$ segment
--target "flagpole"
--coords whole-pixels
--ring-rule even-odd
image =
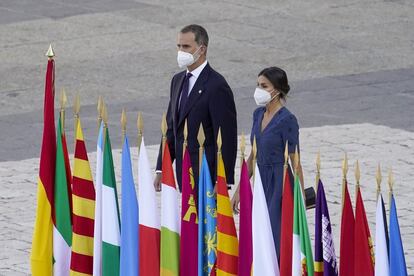
[[[294,153],[295,158],[294,163],[294,168],[295,176],[294,178],[296,183],[296,180],[299,176],[299,158],[298,147],[296,144],[295,151],[295,155]],[[301,182],[301,187],[302,197],[305,201],[305,194],[303,185]]]
[[[342,184],[342,208],[343,210],[345,195],[345,188],[347,184],[347,179],[348,165],[348,161],[347,154],[345,151],[344,159],[342,163],[342,171],[343,175]]]
[[[256,165],[257,151],[257,147],[256,136],[254,136],[252,148],[253,157],[252,164],[252,168],[253,184],[255,181]]]
[[[80,96],[78,91],[75,96],[73,109],[74,113],[74,147],[76,147],[76,137],[77,127],[79,119],[80,103]]]
[[[98,127],[98,131],[99,131],[102,120],[102,112],[103,104],[103,100],[102,96],[99,96],[98,99],[97,108],[98,116],[97,121]]]
[[[245,159],[245,151],[246,145],[244,131],[242,131],[241,138],[240,146],[241,158],[241,167]]]
[[[164,113],[163,112],[161,125],[162,139],[162,158],[164,157],[164,153],[165,147],[167,141],[167,137],[166,135],[167,131],[167,127],[166,114]]]
[[[392,166],[389,170],[388,180],[389,190],[389,203],[390,209],[391,211],[391,206],[393,193],[394,179],[393,173],[392,170]]]
[[[316,162],[316,170],[317,168],[316,179],[315,188],[316,194],[318,190],[318,186],[320,179],[320,173],[321,163],[320,156],[320,152],[319,150],[317,155]]]
[[[359,162],[360,161],[356,160],[355,173],[356,184],[355,191],[355,199],[357,198],[359,189],[360,187],[360,173]]]
[[[106,134],[108,126],[108,118],[107,107],[105,103],[103,101],[102,110],[102,119],[104,123],[103,131],[102,136],[103,134],[102,140],[103,138],[103,142],[102,149],[106,148],[105,147],[106,139]],[[105,151],[103,149],[103,155]]]
[[[218,174],[219,162],[221,155],[222,140],[221,131],[221,127],[219,127],[217,138],[217,168],[216,174],[217,174]],[[217,179],[217,175],[216,175],[216,179]],[[217,182],[217,180],[215,181]]]
[[[121,118],[120,122],[121,122],[122,135],[122,139],[121,144],[123,149],[123,146],[126,134],[126,126],[127,122],[125,109],[122,110]]]
[[[183,146],[183,150],[182,155],[184,160],[185,151],[187,147],[188,131],[187,123],[187,119],[185,119],[184,130],[183,129],[184,139]]]
[[[377,171],[376,176],[377,188],[377,192],[376,197],[378,202],[378,199],[381,193],[381,188],[382,176],[381,172],[380,163],[378,163]]]
[[[138,147],[138,152],[140,151],[141,143],[142,143],[143,131],[143,122],[142,113],[140,112],[138,112],[137,123],[138,135],[138,139],[137,143]]]
[[[286,178],[286,174],[288,167],[288,157],[289,159],[288,150],[288,142],[287,140],[285,144],[284,157],[284,164],[283,177],[282,192],[283,194],[286,179],[284,178]]]
[[[65,109],[67,101],[66,93],[64,88],[62,86],[60,97],[60,109],[61,127],[62,135],[66,134],[65,133]]]
[[[202,123],[200,123],[199,131],[197,137],[197,138],[199,145],[199,175],[201,172],[203,156],[204,147],[203,147],[205,140],[205,136]]]

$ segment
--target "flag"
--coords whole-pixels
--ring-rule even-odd
[[[73,200],[73,231],[72,244],[71,267],[71,275],[79,275],[80,272],[83,275],[92,275],[93,271],[94,228],[95,206],[95,192],[92,175],[89,162],[80,121],[78,120],[76,131],[76,141],[74,157],[73,190],[72,198]]]
[[[127,136],[125,135],[122,152],[122,178],[121,182],[122,188],[122,199],[121,220],[122,226],[121,231],[120,266],[120,275],[122,276],[127,275],[134,276],[138,275],[139,262],[139,251],[138,228],[139,221],[138,216],[138,204],[136,194],[135,185],[133,179],[130,151]]]
[[[373,248],[372,241],[368,224],[366,214],[360,189],[358,189],[357,194],[355,214],[355,236],[354,255],[355,275],[374,275],[373,252]]]
[[[239,276],[250,276],[251,274],[253,258],[252,231],[252,204],[253,196],[250,183],[249,174],[246,161],[244,159],[243,161],[241,169],[239,188],[240,198],[240,209],[239,232],[239,247],[238,270]]]
[[[326,276],[333,276],[338,275],[338,270],[333,238],[332,233],[332,227],[330,222],[330,218],[323,184],[321,180],[319,180],[318,184],[316,204],[315,217],[315,268],[315,275]]]
[[[151,167],[150,167],[145,144],[143,139],[139,152],[138,167],[139,200],[141,208],[139,208],[139,239],[140,243],[139,260],[139,274],[147,276],[155,275],[160,276],[160,216],[158,206],[156,199],[156,192],[153,185]]]
[[[355,222],[352,205],[347,186],[347,183],[345,183],[344,190],[344,198],[342,210],[341,223],[340,249],[340,268],[339,275],[345,275],[354,276],[354,234]]]
[[[180,276],[190,276],[197,275],[198,271],[198,220],[196,200],[195,183],[190,158],[190,154],[186,148],[184,155],[182,166],[182,198],[181,221],[180,253]]]
[[[216,275],[238,275],[238,246],[239,246],[236,229],[234,221],[233,214],[227,187],[224,164],[221,154],[220,153],[217,164],[217,237],[217,264]]]
[[[102,190],[102,276],[114,276],[119,275],[120,267],[120,223],[118,201],[115,177],[111,145],[109,135],[108,128],[105,128],[105,139],[104,144],[103,165]]]
[[[69,199],[71,195],[71,190],[68,190],[68,183],[66,167],[65,157],[63,148],[67,146],[63,140],[62,119],[60,116],[58,124],[57,135],[55,177],[54,197],[55,211],[55,223],[53,229],[53,254],[54,262],[53,267],[54,275],[69,275],[70,265],[72,238],[72,230],[71,213]]]
[[[392,194],[391,198],[390,217],[390,250],[389,254],[390,258],[390,275],[397,276],[407,276],[407,271],[405,257],[401,237],[395,200],[394,196]]]
[[[289,172],[290,168],[287,168],[285,174],[284,180],[282,200],[281,221],[281,227],[280,250],[280,276],[292,276],[292,260],[293,224],[293,197],[292,186]]]
[[[104,124],[105,123],[101,122],[99,133],[97,141],[96,166],[96,175],[95,182],[96,180],[95,191],[95,202],[94,239],[93,262],[93,276],[102,276],[102,198],[103,176],[103,165],[104,135]]]
[[[252,275],[256,276],[273,275],[279,275],[279,270],[277,257],[272,231],[268,208],[261,178],[258,166],[256,164],[255,171],[252,211],[252,230],[253,252],[253,271]]]
[[[199,179],[199,189],[198,204],[199,216],[198,239],[198,276],[209,275],[215,275],[215,269],[217,254],[217,216],[216,201],[210,173],[205,153],[203,153],[203,157]]]
[[[292,259],[292,275],[310,275],[308,276],[314,275],[314,266],[311,246],[306,215],[306,211],[304,206],[304,202],[301,185],[298,177],[296,174],[295,178],[294,189],[294,209],[293,232]]]
[[[42,145],[41,151],[38,182],[37,189],[37,203],[35,224],[33,233],[31,255],[30,254],[32,276],[52,275],[53,230],[54,196],[55,162],[56,158],[56,139],[54,119],[54,59],[49,59],[47,66],[44,102],[44,109],[43,113],[44,117]]]
[[[180,262],[179,258],[180,254],[180,217],[178,200],[179,196],[176,186],[170,153],[168,143],[165,143],[165,145],[162,162],[162,176],[161,183],[162,181],[161,202],[161,262],[160,275],[170,276],[179,275],[179,266]]]
[[[380,276],[386,276],[390,275],[389,272],[389,268],[388,245],[388,236],[387,223],[384,202],[381,194],[380,194],[377,201],[376,220],[375,248],[375,275]]]

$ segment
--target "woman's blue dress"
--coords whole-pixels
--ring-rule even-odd
[[[299,128],[296,117],[285,107],[282,107],[274,116],[265,128],[261,129],[262,122],[265,111],[265,107],[259,107],[254,111],[253,118],[253,124],[251,134],[251,143],[256,136],[257,152],[257,163],[262,181],[268,207],[277,256],[280,258],[280,240],[281,218],[282,195],[283,183],[284,151],[286,142],[288,140],[288,149],[289,153],[294,153],[296,145],[299,147]]]

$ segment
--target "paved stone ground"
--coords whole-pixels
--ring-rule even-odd
[[[198,23],[206,27],[210,35],[209,60],[213,67],[224,75],[233,89],[238,110],[238,133],[250,131],[252,111],[255,107],[252,96],[257,73],[264,67],[276,65],[286,69],[292,85],[288,106],[298,117],[301,128],[302,155],[306,185],[313,185],[315,153],[320,149],[322,154],[322,174],[329,202],[338,254],[341,161],[344,151],[348,152],[351,162],[360,159],[362,174],[362,186],[372,233],[375,205],[375,168],[379,160],[385,169],[392,165],[396,176],[396,196],[409,273],[414,276],[414,262],[411,256],[414,252],[413,203],[409,198],[414,168],[414,108],[414,3],[410,0],[311,1],[301,0],[227,0],[221,1],[174,0],[0,0],[0,190],[0,275],[25,275],[29,273],[28,258],[34,218],[35,194],[41,137],[43,91],[46,59],[43,55],[50,43],[54,44],[56,55],[56,88],[66,87],[69,99],[67,126],[68,141],[73,140],[71,104],[76,91],[80,92],[82,104],[81,114],[88,150],[94,151],[96,135],[96,103],[98,95],[103,95],[109,105],[110,123],[117,173],[119,180],[120,142],[119,121],[121,108],[125,107],[128,113],[130,139],[136,136],[135,120],[138,109],[144,113],[146,142],[156,144],[159,140],[160,119],[168,100],[168,89],[171,76],[178,71],[175,59],[175,40],[177,31],[185,24]],[[150,156],[154,160],[156,148],[150,147]],[[308,218],[312,224],[313,212],[309,211]],[[92,168],[95,155],[91,153]],[[133,157],[136,169],[136,152]]]
[[[351,196],[354,200],[354,162],[358,159],[360,163],[361,173],[361,187],[372,237],[375,238],[375,220],[376,188],[375,174],[377,165],[380,161],[383,169],[383,183],[382,188],[387,211],[389,211],[387,186],[386,181],[388,169],[392,166],[395,177],[395,194],[401,231],[409,275],[414,274],[414,264],[412,256],[414,252],[414,233],[412,225],[412,211],[414,204],[411,199],[411,185],[414,181],[413,163],[414,149],[414,133],[382,126],[369,124],[355,124],[351,125],[327,126],[301,129],[300,135],[305,182],[306,186],[314,185],[315,173],[315,160],[317,152],[321,152],[322,169],[321,173],[329,206],[334,233],[336,252],[339,256],[341,189],[341,161],[346,151],[351,165],[348,177]],[[35,180],[38,170],[39,158],[34,158],[25,160],[4,162],[0,163],[0,180],[2,192],[0,199],[0,226],[1,232],[0,275],[25,275],[29,273],[29,265],[28,261],[35,213],[34,204],[36,197],[36,187]],[[114,158],[118,191],[122,192],[120,185],[120,168],[121,154],[119,150],[114,150]],[[314,209],[306,213],[312,237],[314,232]],[[132,147],[132,154],[135,179],[137,179],[137,149]],[[157,152],[157,146],[149,146],[148,151],[152,164],[154,164]],[[89,153],[92,170],[95,171],[95,152]],[[237,179],[239,179],[239,162],[237,163]],[[90,144],[86,146],[90,149],[96,145]]]

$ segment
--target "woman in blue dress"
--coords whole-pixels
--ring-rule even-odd
[[[251,134],[251,144],[256,136],[257,150],[257,163],[262,181],[267,203],[277,255],[279,260],[280,254],[281,207],[282,203],[283,175],[284,161],[284,151],[286,142],[288,142],[288,149],[291,164],[294,164],[294,155],[296,145],[299,151],[299,126],[296,117],[284,106],[287,95],[290,89],[285,71],[277,67],[271,67],[263,70],[258,74],[257,87],[255,91],[254,96],[256,103],[259,107],[253,112],[253,124]],[[232,200],[232,205],[235,212],[238,213],[239,197],[239,189],[238,187]],[[253,156],[251,152],[247,161],[250,175],[252,175],[253,161]],[[298,171],[299,177],[303,188],[303,174],[299,160]],[[293,178],[290,172],[291,182],[293,184]]]

